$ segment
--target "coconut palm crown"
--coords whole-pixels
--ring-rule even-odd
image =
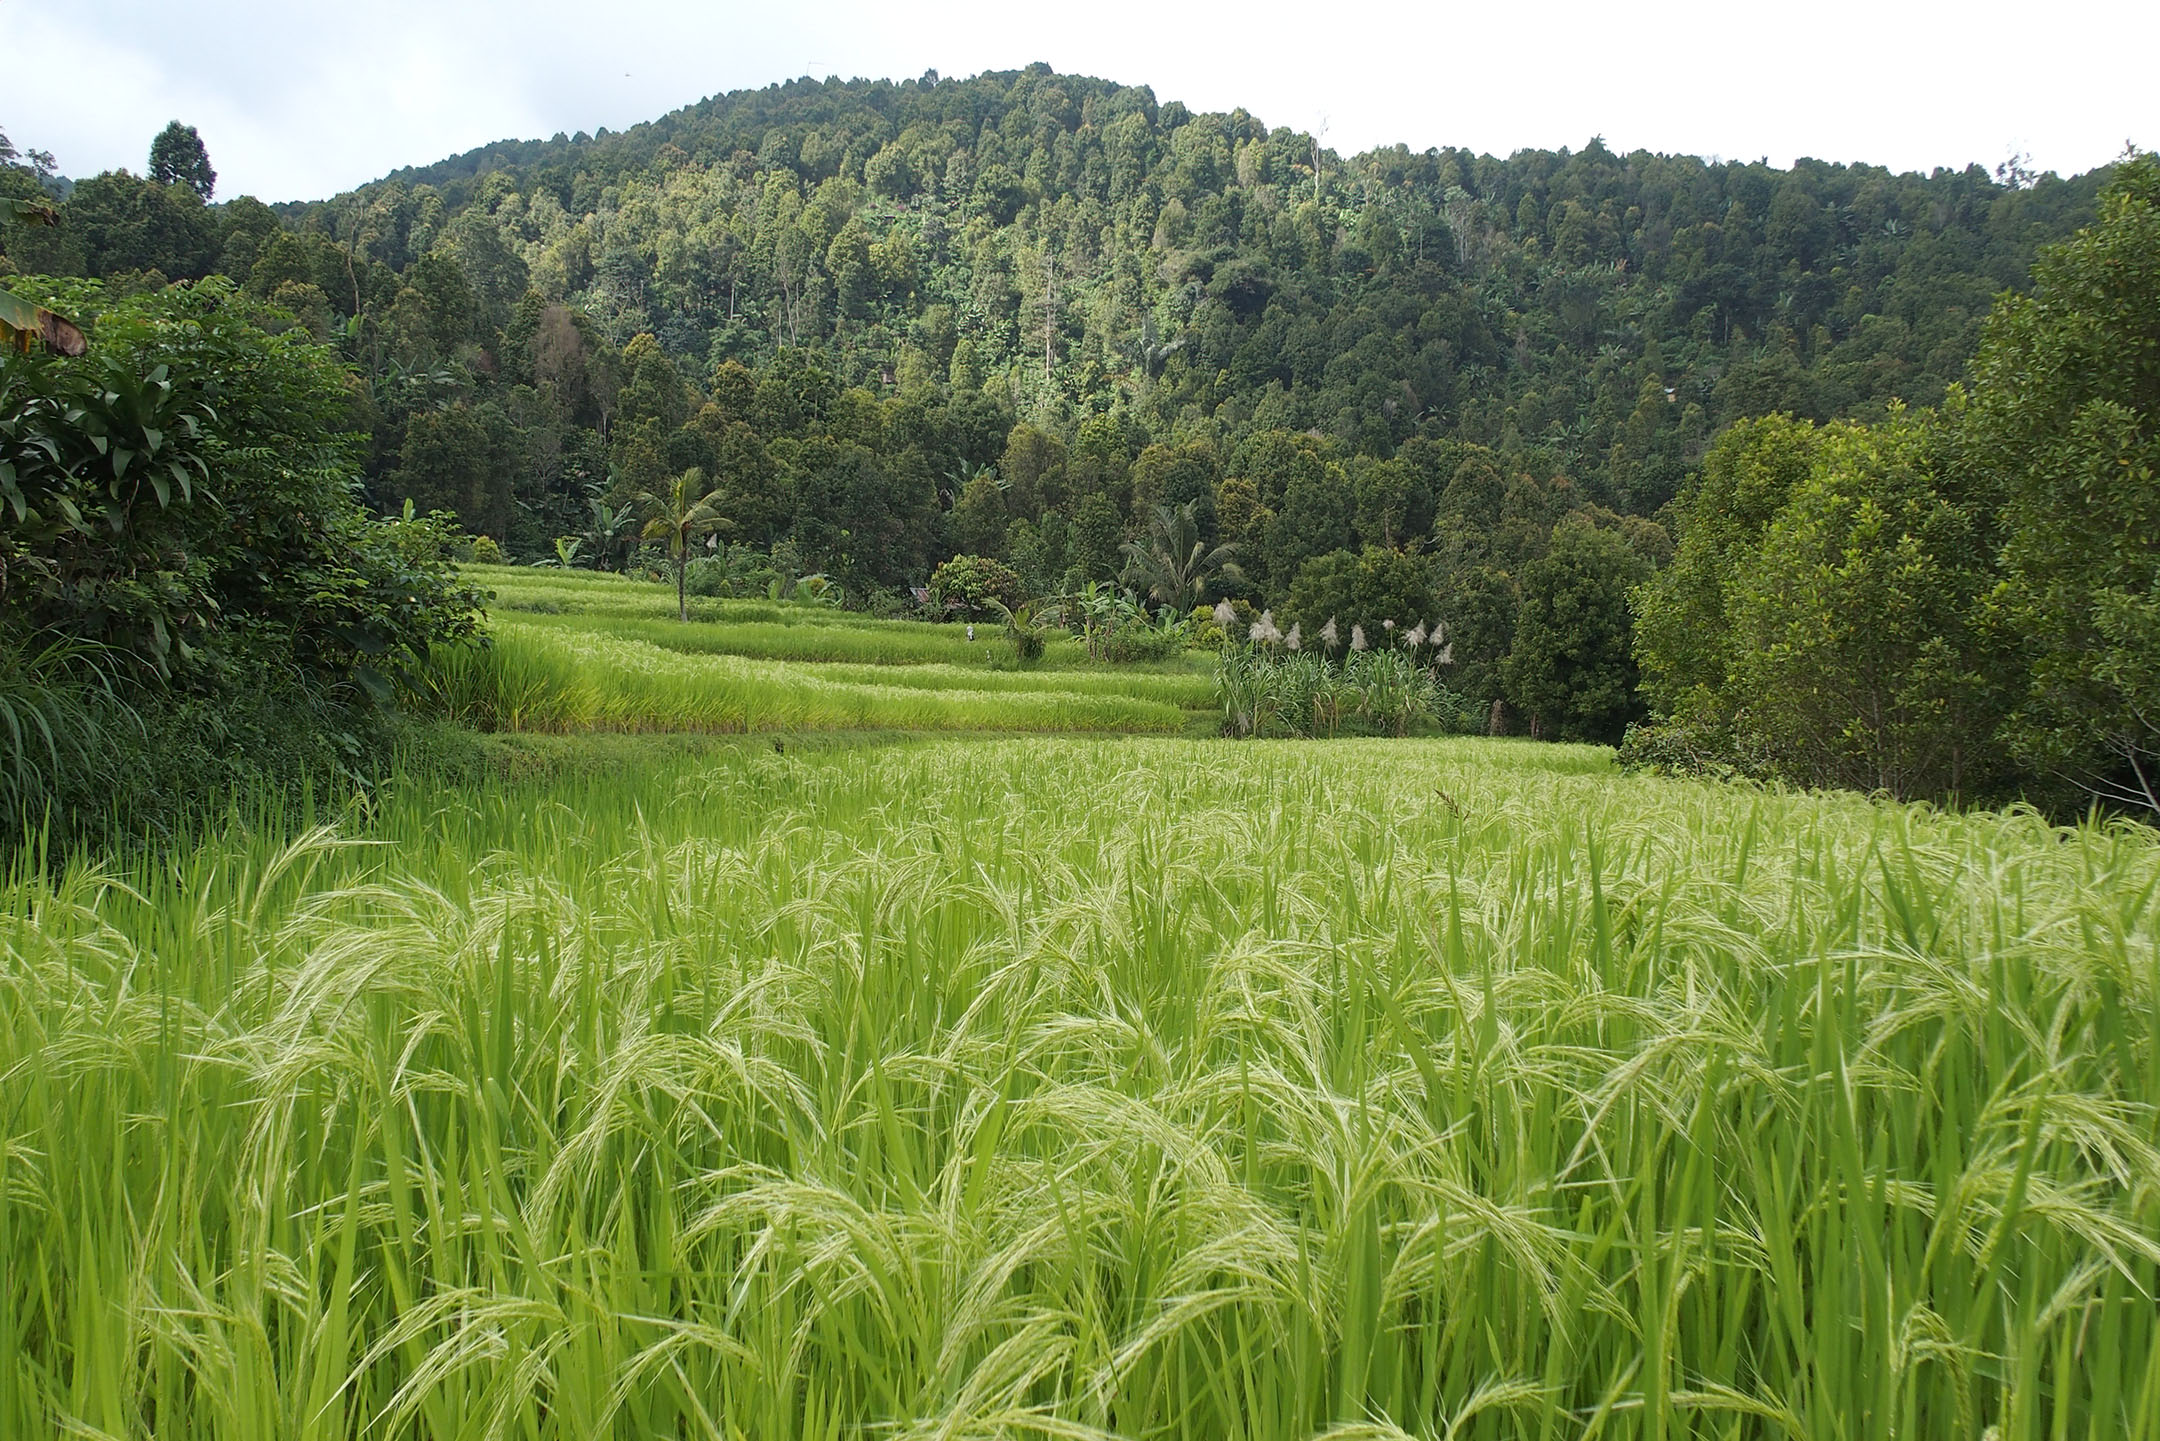
[[[692,467],[677,475],[662,492],[643,492],[636,498],[639,511],[646,517],[641,539],[666,541],[668,558],[675,573],[679,618],[687,622],[686,569],[692,543],[728,527],[730,523],[715,505],[716,490],[700,467]]]

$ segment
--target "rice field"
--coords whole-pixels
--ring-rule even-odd
[[[1205,677],[967,670],[950,665],[814,665],[683,651],[617,635],[604,628],[539,626],[497,615],[487,650],[464,648],[440,653],[423,680],[425,706],[447,720],[488,730],[576,733],[595,731],[712,732],[854,730],[1178,732],[1196,718],[1184,703],[1206,700],[1209,683]]]
[[[982,669],[1010,655],[997,622],[978,623],[976,640],[969,641],[964,625],[880,618],[807,604],[690,597],[690,624],[678,620],[673,589],[619,575],[586,571],[470,565],[470,579],[494,593],[493,614],[528,624],[599,632],[688,652],[728,654],[763,660],[898,666],[937,664]],[[1206,691],[1214,656],[1196,653],[1179,662],[1145,667],[1120,667],[1121,675],[1169,675]],[[1090,667],[1079,641],[1053,636],[1038,669],[1056,672]]]
[[[236,823],[192,848],[13,878],[0,913],[0,1434],[126,1437],[1314,1438],[2160,1437],[2160,848],[2151,832],[1617,776],[1602,750],[1488,741],[1263,742],[1037,736],[775,751],[757,740],[683,759],[445,791],[421,776],[313,830]]]
[[[813,605],[694,599],[689,623],[677,617],[673,591],[648,582],[594,572],[473,567],[473,578],[492,592],[489,649],[440,653],[419,684],[422,709],[458,724],[510,732],[976,731],[1173,733],[1205,730],[1214,699],[1214,656],[1196,653],[1154,666],[1090,664],[1077,640],[1054,638],[1041,664],[1019,670],[1000,625],[980,624],[973,642],[963,626],[877,619]]]

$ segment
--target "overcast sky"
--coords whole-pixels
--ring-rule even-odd
[[[1908,169],[1997,163],[2017,151],[2067,175],[2114,159],[2127,139],[2160,145],[2160,105],[2150,61],[2160,50],[2160,3],[1952,4],[1841,0],[1775,6],[1747,0],[1520,4],[1019,3],[926,5],[655,0],[387,0],[330,5],[298,0],[0,0],[0,125],[19,146],[50,150],[68,175],[143,165],[151,135],[175,116],[199,127],[219,174],[219,196],[318,199],[407,164],[423,164],[495,139],[628,126],[709,94],[801,76],[960,76],[1033,62],[1152,87],[1159,99],[1217,111],[1243,105],[1268,124],[1326,128],[1326,143],[1346,154],[1379,144],[1460,145],[1498,154],[1605,138],[1609,146],[1740,158],[1862,160]]]

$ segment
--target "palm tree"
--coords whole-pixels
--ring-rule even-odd
[[[1232,558],[1238,547],[1226,543],[1209,548],[1200,535],[1196,501],[1179,506],[1159,505],[1150,519],[1149,534],[1145,542],[1127,542],[1123,548],[1128,558],[1125,581],[1182,616],[1195,606],[1206,584],[1217,576],[1242,580],[1242,574]]]
[[[638,505],[646,520],[640,537],[645,540],[664,540],[675,575],[680,619],[687,622],[686,569],[692,543],[730,524],[714,505],[715,490],[700,467],[692,467],[675,477],[665,492],[657,494],[648,492],[639,494]]]

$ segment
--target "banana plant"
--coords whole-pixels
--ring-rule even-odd
[[[34,343],[41,342],[52,352],[71,357],[81,356],[87,348],[87,338],[75,324],[55,312],[0,288],[0,342],[28,355]],[[15,199],[0,201],[0,212],[18,223],[36,225],[58,225],[58,215],[52,206],[33,201]]]

